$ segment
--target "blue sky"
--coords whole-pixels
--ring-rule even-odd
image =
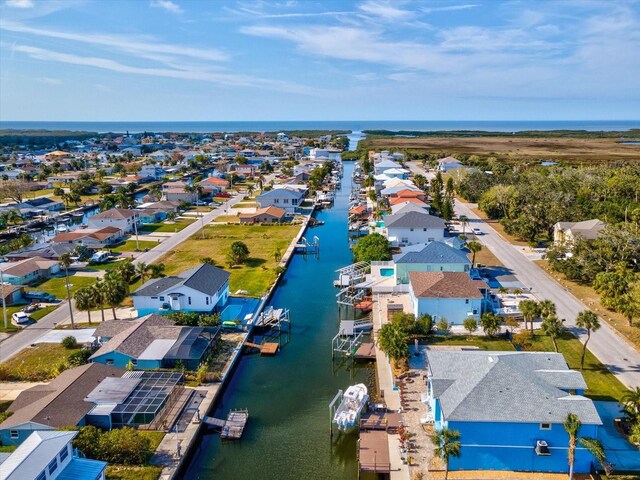
[[[481,0],[361,1],[263,0],[0,0],[0,120],[156,121],[169,120],[417,120],[638,119],[640,110],[640,3],[636,1],[595,0],[515,1]]]

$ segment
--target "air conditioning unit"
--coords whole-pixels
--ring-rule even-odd
[[[535,451],[538,456],[547,456],[551,455],[547,442],[543,440],[538,440],[536,443]]]

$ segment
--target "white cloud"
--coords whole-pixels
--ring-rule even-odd
[[[372,72],[367,72],[369,73],[355,74],[354,73],[353,77],[361,81],[371,81],[376,79],[377,77],[376,73]]]
[[[152,7],[164,9],[170,12],[179,14],[183,12],[182,8],[178,5],[170,0],[152,0],[150,4]]]
[[[454,11],[458,11],[465,10],[478,7],[480,5],[474,4],[463,4],[459,5],[455,5],[439,7],[432,7],[422,8],[421,11],[425,13],[441,12]]]
[[[369,0],[357,7],[364,13],[387,20],[403,20],[408,18],[412,15],[412,11],[405,10],[398,7],[387,1],[379,1]]]
[[[8,7],[14,8],[25,9],[33,8],[34,4],[33,0],[6,0],[5,5]]]

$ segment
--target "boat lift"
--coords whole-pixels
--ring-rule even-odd
[[[313,238],[313,242],[311,243],[303,236],[295,245],[294,251],[299,253],[308,254],[318,254],[320,250],[320,242],[319,237],[315,236]]]

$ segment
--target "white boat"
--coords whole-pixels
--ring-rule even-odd
[[[363,384],[358,384],[348,387],[344,394],[341,402],[334,415],[333,421],[341,431],[345,431],[358,426],[360,417],[363,410],[367,404],[369,399],[367,387]]]
[[[58,224],[56,228],[57,232],[62,233],[70,232],[69,231],[69,227],[65,224]]]

